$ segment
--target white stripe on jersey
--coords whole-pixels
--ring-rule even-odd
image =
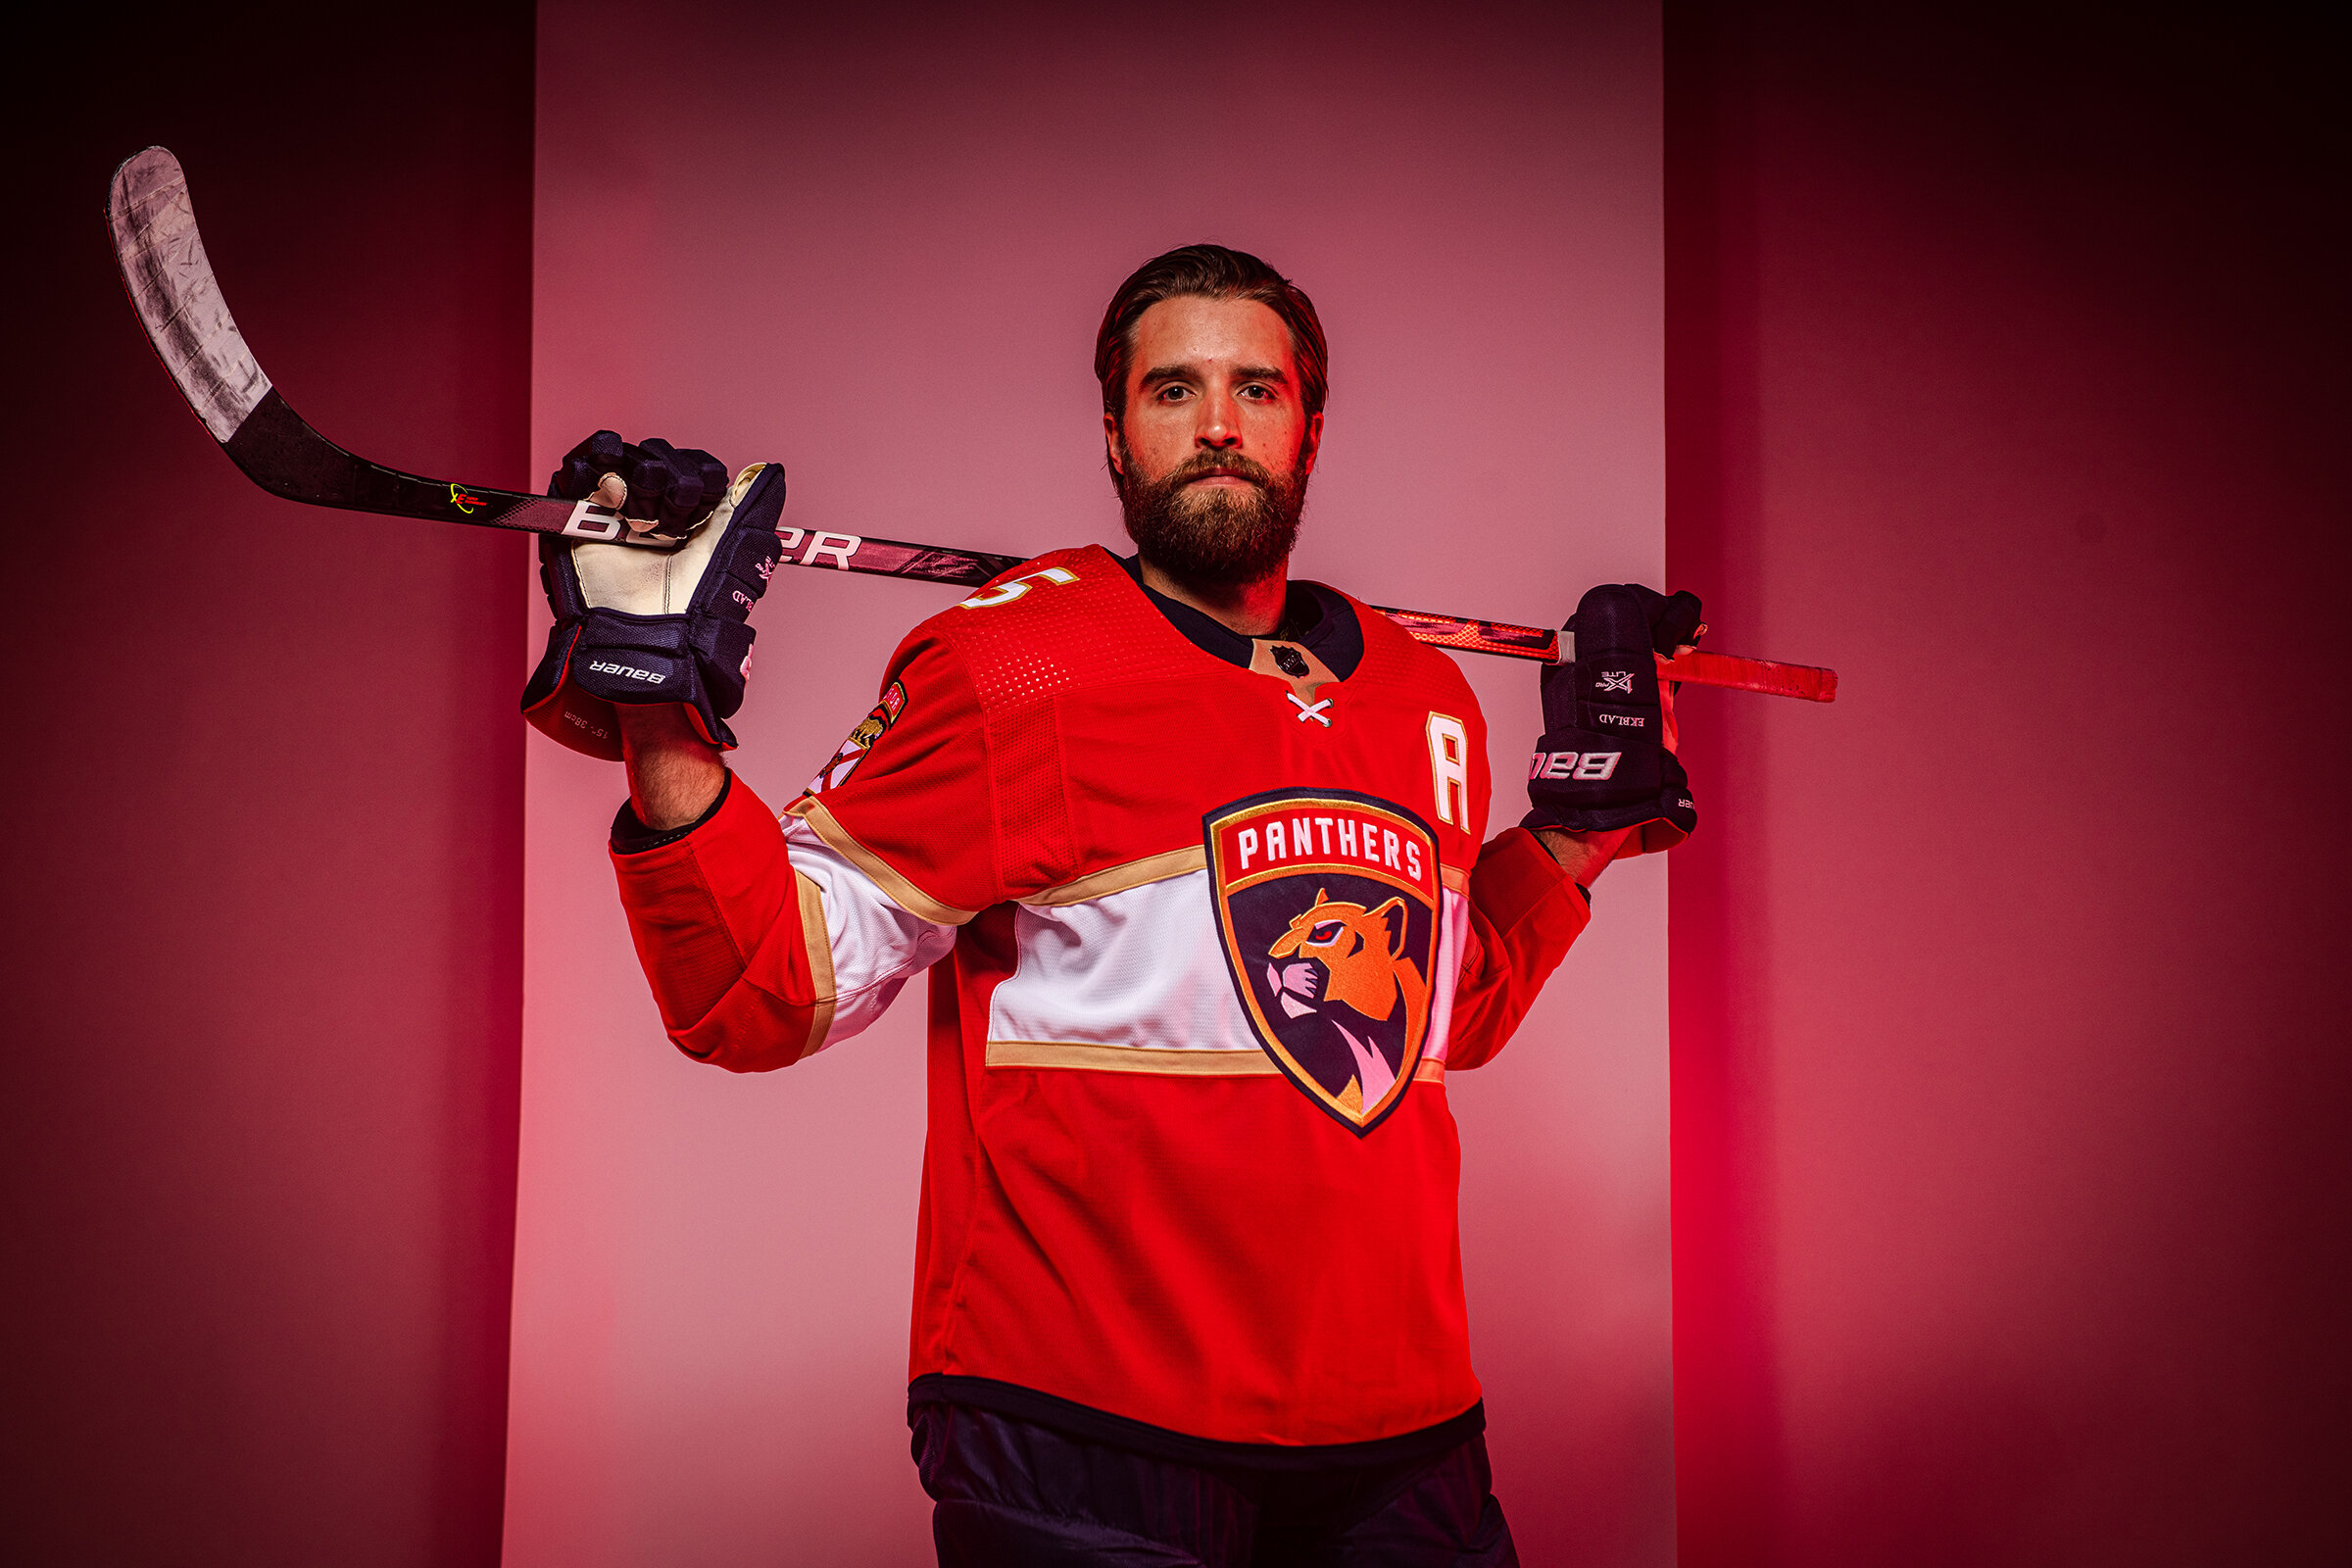
[[[1089,1044],[1263,1054],[1245,1017],[1224,958],[1206,870],[1199,870],[1072,905],[1015,909],[1018,967],[994,990],[989,1018],[990,1041]]]
[[[1467,896],[1448,883],[1440,892],[1437,972],[1431,992],[1428,1037],[1422,1060],[1442,1063],[1446,1058],[1450,1033],[1450,1014],[1465,955],[1470,913]]]
[[[1205,869],[1060,907],[1019,907],[1014,915],[1019,966],[993,993],[988,1025],[992,1059],[1019,1060],[1023,1053],[995,1051],[994,1046],[1085,1045],[1162,1053],[1229,1053],[1263,1057],[1243,1009],[1222,949]],[[1468,905],[1461,894],[1442,889],[1438,957],[1425,1060],[1445,1058],[1452,1001],[1467,935]],[[1190,1073],[1211,1070],[1206,1064],[1169,1062],[1156,1070]]]
[[[1028,1065],[1035,1046],[1095,1047],[1093,1052],[1053,1054],[1057,1063],[1099,1065],[1102,1069],[1184,1074],[1250,1073],[1270,1068],[1242,1009],[1223,952],[1204,868],[1069,905],[1015,907],[1016,969],[992,994],[988,1034],[991,1061]],[[818,1049],[860,1033],[890,1005],[905,983],[953,950],[957,928],[909,913],[798,817],[782,818],[792,865],[819,888],[837,994],[831,1025]],[[1446,885],[1440,892],[1440,930],[1425,1062],[1443,1062],[1470,915],[1465,896]],[[1106,1053],[1136,1052],[1132,1062]]]

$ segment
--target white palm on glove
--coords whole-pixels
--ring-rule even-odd
[[[571,749],[612,760],[621,757],[616,706],[680,703],[705,740],[723,749],[737,744],[725,721],[742,704],[754,634],[748,622],[782,551],[775,532],[785,498],[785,471],[773,463],[744,468],[698,525],[703,487],[698,481],[677,485],[694,491],[698,506],[677,506],[670,496],[612,498],[644,501],[648,518],[630,520],[641,540],[692,530],[675,550],[541,537],[541,578],[557,619],[545,654],[523,694],[523,714],[538,728]],[[584,473],[621,446],[616,436],[602,432],[575,451],[556,476],[556,493],[577,488],[582,498],[605,477]],[[628,452],[671,448],[652,441]]]

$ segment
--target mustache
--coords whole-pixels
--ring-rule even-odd
[[[1158,481],[1160,486],[1171,491],[1197,479],[1214,474],[1229,474],[1243,478],[1264,490],[1272,490],[1277,483],[1272,471],[1253,460],[1239,454],[1202,453],[1181,464]]]

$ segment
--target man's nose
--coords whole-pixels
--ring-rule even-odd
[[[1228,393],[1215,392],[1201,398],[1200,416],[1196,430],[1196,441],[1199,446],[1210,450],[1228,450],[1238,447],[1242,441],[1236,402]]]

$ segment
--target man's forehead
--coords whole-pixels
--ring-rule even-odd
[[[1137,374],[1172,365],[1231,365],[1265,366],[1293,369],[1293,345],[1288,326],[1270,307],[1256,300],[1179,296],[1154,303],[1137,319],[1131,365]]]

